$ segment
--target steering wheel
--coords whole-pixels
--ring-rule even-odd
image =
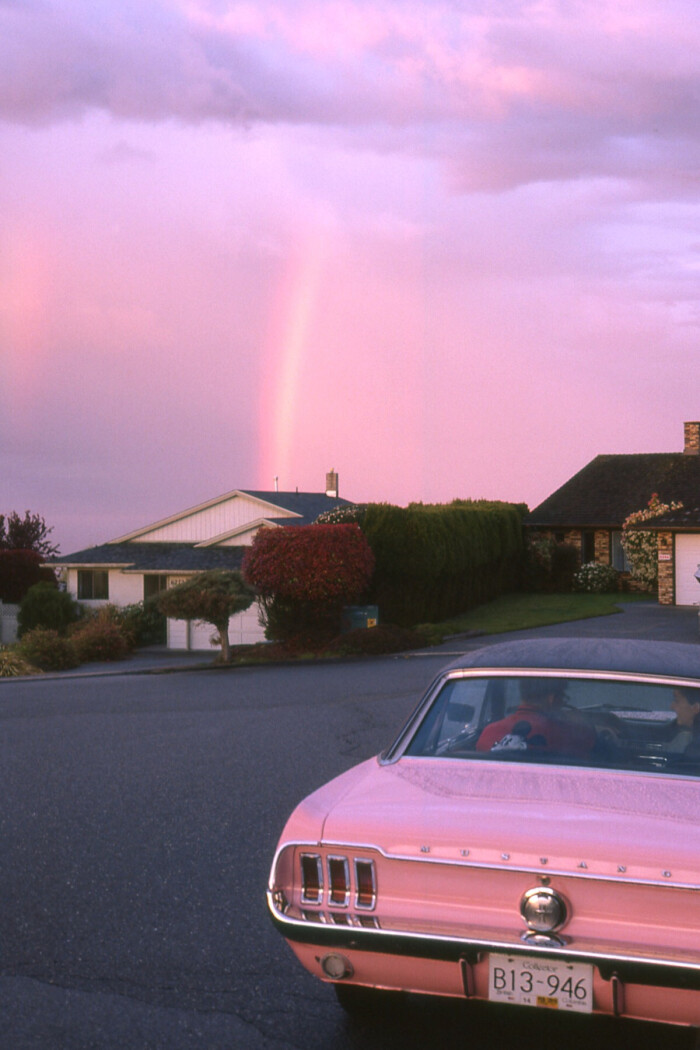
[[[480,729],[475,730],[465,726],[464,728],[441,742],[434,750],[434,755],[442,755],[453,750],[471,749],[478,739],[480,735]]]

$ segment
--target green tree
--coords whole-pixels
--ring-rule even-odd
[[[212,624],[218,633],[220,641],[222,658],[227,663],[230,659],[230,647],[228,631],[229,617],[249,608],[255,599],[255,593],[244,581],[239,571],[226,571],[210,571],[197,574],[184,582],[162,593],[158,599],[158,607],[163,614],[174,619],[192,620]]]

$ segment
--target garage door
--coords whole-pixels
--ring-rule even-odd
[[[676,535],[676,605],[692,605],[700,603],[700,586],[694,575],[700,565],[700,534]]]
[[[168,619],[168,647],[174,649],[184,649],[214,652],[218,649],[218,643],[211,640],[216,638],[217,633],[212,625]],[[257,601],[248,609],[231,617],[229,623],[229,639],[231,645],[250,644],[264,641],[264,630],[260,624]]]

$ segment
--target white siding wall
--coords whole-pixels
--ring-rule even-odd
[[[215,631],[211,626],[170,619],[167,622],[167,646],[173,649],[198,650],[212,652],[219,648],[211,645],[210,640]],[[143,600],[144,587],[142,574],[128,574],[118,570],[109,570],[109,603],[121,606],[138,603]],[[259,623],[257,602],[250,609],[232,617],[229,624],[229,637],[232,645],[243,644],[254,644],[264,640],[264,631]],[[67,569],[66,574],[67,591],[77,600],[77,569]],[[89,608],[97,608],[108,603],[100,600],[84,600],[80,603]],[[185,576],[173,577],[173,582],[180,582]]]
[[[692,605],[700,603],[700,585],[694,577],[700,563],[700,534],[677,534],[676,539],[675,564],[676,568],[676,605]]]
[[[121,606],[143,602],[144,594],[143,574],[127,574],[120,571],[110,570],[109,575],[109,599],[110,603]]]
[[[108,573],[108,579],[109,597],[107,601],[101,600],[81,600],[81,604],[89,608],[97,608],[108,603],[123,606],[137,603],[143,600],[144,593],[143,574],[127,574],[119,570],[111,569]],[[71,568],[66,571],[66,584],[68,592],[77,600],[78,596],[78,570]]]
[[[203,542],[273,513],[270,505],[242,496],[238,496],[212,507],[194,513],[189,516],[138,537],[138,542]],[[274,517],[292,517],[293,515],[279,508],[274,508]]]
[[[248,546],[252,544],[254,537],[261,528],[268,528],[277,526],[271,526],[255,524],[248,530],[241,532],[237,532],[233,537],[218,544],[216,546],[227,547]]]

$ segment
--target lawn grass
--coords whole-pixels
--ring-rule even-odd
[[[455,634],[476,632],[487,634],[494,634],[619,613],[621,602],[644,600],[654,600],[650,594],[625,593],[596,594],[588,593],[534,594],[526,593],[511,593],[476,608],[467,613],[439,624],[426,625],[425,629],[430,635],[431,639]]]

